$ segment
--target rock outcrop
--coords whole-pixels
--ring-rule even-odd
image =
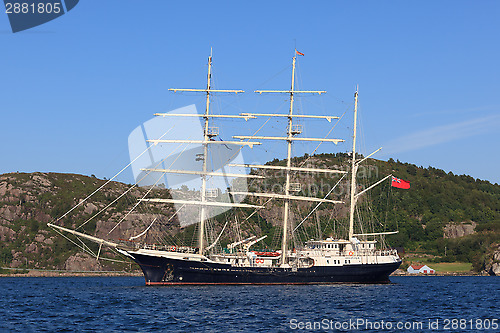
[[[102,269],[100,262],[96,258],[92,257],[88,254],[84,253],[78,253],[72,256],[67,259],[65,263],[64,268],[69,271],[101,271]]]
[[[477,224],[474,222],[464,222],[460,223],[451,223],[447,224],[444,228],[444,233],[443,237],[446,238],[457,238],[462,237],[476,233],[475,232],[475,228]]]
[[[498,245],[493,246],[493,251],[492,249],[491,255],[485,266],[485,270],[489,275],[493,275],[500,276],[500,244],[496,244]]]
[[[0,241],[4,242],[8,241],[12,241],[14,238],[16,233],[11,229],[7,227],[3,226],[0,225]]]

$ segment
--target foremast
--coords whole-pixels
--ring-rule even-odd
[[[200,206],[200,227],[198,244],[199,246],[199,256],[203,257],[206,249],[205,242],[205,233],[206,207],[215,207],[265,208],[262,206],[232,202],[207,201],[207,177],[224,177],[263,178],[263,177],[255,175],[208,171],[208,145],[215,144],[247,146],[251,148],[255,145],[260,145],[260,142],[252,142],[230,141],[221,140],[217,141],[211,140],[214,135],[210,130],[209,121],[214,118],[221,119],[226,119],[231,118],[248,120],[256,117],[249,115],[223,115],[219,114],[215,115],[210,113],[210,95],[213,93],[243,93],[244,90],[212,89],[211,85],[212,65],[212,49],[208,61],[208,65],[207,84],[206,89],[186,89],[172,88],[167,90],[175,92],[179,91],[190,92],[204,92],[206,95],[206,101],[205,112],[202,114],[195,114],[155,113],[154,116],[169,117],[195,117],[204,119],[203,130],[203,140],[175,139],[151,139],[145,140],[153,146],[161,143],[172,144],[176,143],[189,144],[199,144],[203,145],[203,158],[202,171],[153,168],[141,168],[141,171],[165,173],[172,173],[194,175],[201,175],[202,187],[199,201],[193,200],[162,199],[158,198],[142,198],[138,200],[142,202],[164,203]],[[120,244],[108,241],[103,239],[50,223],[47,223],[49,227],[75,235],[75,236],[84,238],[100,245],[99,252],[103,245],[118,249],[125,248]]]
[[[202,177],[201,198],[202,205],[200,207],[201,211],[200,212],[199,240],[199,253],[203,255],[205,246],[204,241],[205,220],[206,212],[206,207],[204,204],[206,201],[207,166],[208,156],[208,143],[203,143],[203,163],[202,167],[203,173]],[[212,51],[208,59],[208,71],[207,78],[206,99],[206,103],[204,123],[204,141],[207,142],[209,141],[208,131],[209,129],[209,119],[208,117],[210,109],[210,100],[211,80],[212,58]]]
[[[207,188],[208,164],[208,147],[210,143],[209,123],[210,117],[210,101],[211,93],[218,92],[235,93],[235,94],[245,92],[241,90],[220,90],[212,89],[211,85],[212,67],[212,48],[208,60],[208,68],[206,89],[168,89],[175,92],[178,91],[191,91],[195,92],[200,91],[206,94],[205,110],[203,120],[204,118],[203,148],[203,155],[201,179],[202,183],[200,197],[200,216],[198,242],[199,254],[203,255],[205,250],[205,223],[207,212],[207,200],[206,192]]]
[[[167,199],[143,199],[143,201],[166,203],[177,203],[200,206],[200,215],[198,241],[199,254],[203,255],[206,249],[205,238],[205,223],[207,216],[207,207],[214,206],[231,207],[264,208],[260,206],[236,203],[217,202],[207,201],[207,178],[214,176],[232,177],[261,178],[258,176],[239,174],[219,173],[208,170],[209,148],[209,144],[232,144],[253,147],[253,145],[260,145],[260,142],[255,142],[219,141],[212,140],[212,137],[218,133],[211,133],[210,120],[214,118],[237,118],[247,120],[254,117],[250,116],[232,115],[217,115],[211,114],[210,110],[211,95],[214,93],[243,93],[243,90],[219,89],[213,89],[211,85],[212,67],[212,49],[208,61],[208,68],[206,89],[186,89],[172,88],[168,91],[195,92],[203,92],[206,96],[204,115],[194,114],[157,113],[156,116],[171,117],[203,117],[203,141],[191,140],[146,140],[154,144],[163,143],[181,143],[192,144],[197,143],[203,145],[202,172],[186,170],[160,169],[144,169],[142,170],[166,173],[191,174],[196,174],[201,176],[201,186],[200,201],[179,200]]]

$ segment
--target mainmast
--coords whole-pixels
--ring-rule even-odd
[[[356,142],[357,120],[357,113],[358,93],[357,89],[354,95],[355,100],[354,111],[354,117],[353,140],[352,155],[351,178],[350,201],[350,212],[349,235],[349,240],[352,240],[353,236],[354,224],[354,214],[356,199],[356,176],[357,172],[356,153]]]
[[[342,203],[338,201],[317,198],[296,196],[291,194],[290,185],[290,177],[292,171],[310,171],[342,173],[342,171],[291,167],[292,149],[292,141],[323,142],[336,143],[345,141],[341,139],[311,138],[298,138],[294,136],[301,133],[301,129],[293,127],[293,118],[310,118],[325,119],[330,122],[333,119],[338,119],[338,117],[332,116],[319,116],[297,115],[293,115],[294,99],[295,94],[300,93],[326,93],[326,91],[317,91],[295,90],[295,72],[296,58],[297,54],[302,54],[295,50],[292,62],[292,69],[291,86],[290,90],[259,90],[254,92],[261,93],[287,93],[290,97],[290,102],[288,115],[278,114],[244,113],[240,115],[245,116],[257,116],[288,117],[287,137],[253,136],[232,136],[238,139],[254,139],[283,140],[287,142],[287,167],[280,167],[256,165],[243,165],[247,167],[267,169],[278,169],[285,170],[286,174],[286,181],[284,190],[284,194],[253,193],[238,192],[234,194],[240,194],[275,198],[284,199],[283,230],[281,251],[282,249],[281,265],[286,264],[287,254],[289,209],[290,201],[292,200],[315,201],[335,203]]]
[[[290,101],[287,134],[287,168],[286,172],[285,195],[287,198],[290,194],[290,176],[291,158],[292,138],[293,134],[292,130],[293,120],[292,113],[293,115],[294,91],[295,74],[296,54],[296,49],[293,57],[292,66],[291,88],[290,91]],[[290,199],[286,198],[284,202],[283,228],[282,243],[282,260],[281,265],[285,264],[287,247],[288,221]]]

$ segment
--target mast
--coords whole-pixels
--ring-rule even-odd
[[[292,130],[293,120],[292,113],[293,115],[294,92],[295,65],[296,63],[296,49],[293,56],[292,69],[291,85],[290,94],[290,102],[288,122],[287,137],[287,164],[286,175],[285,192],[285,196],[290,196],[290,173],[291,161],[292,135],[293,137]],[[288,198],[284,200],[283,230],[282,241],[282,257],[281,264],[284,265],[286,260],[287,240],[289,207],[290,199]]]
[[[295,168],[291,167],[291,162],[292,152],[291,150],[293,141],[306,141],[329,142],[336,144],[345,140],[339,139],[315,138],[298,138],[294,136],[301,133],[301,130],[293,128],[293,118],[312,118],[325,119],[330,122],[333,119],[338,119],[338,117],[332,116],[302,116],[293,114],[294,98],[295,94],[302,93],[315,93],[319,94],[326,93],[326,91],[295,90],[295,74],[296,58],[297,54],[301,54],[295,48],[292,64],[291,90],[258,90],[254,92],[261,94],[264,93],[286,93],[290,95],[290,104],[288,114],[272,114],[250,113],[242,113],[241,116],[260,116],[288,117],[287,137],[253,136],[232,136],[240,140],[247,139],[282,140],[287,142],[287,166],[279,169],[286,171],[286,179],[284,195],[272,195],[260,193],[241,193],[241,194],[272,197],[284,199],[283,229],[282,240],[282,254],[281,263],[283,266],[286,262],[287,254],[288,230],[289,208],[290,200],[305,200],[310,201],[319,200],[323,202],[339,203],[331,200],[320,199],[307,197],[302,197],[292,196],[290,192],[290,181],[291,171],[302,170],[306,168]],[[267,166],[251,165],[251,167],[260,168],[268,168]],[[313,169],[322,172],[325,170],[317,169]]]
[[[208,119],[209,112],[210,100],[211,78],[212,54],[212,48],[211,53],[208,59],[208,72],[207,77],[206,100],[206,105],[204,123],[204,140],[205,142],[209,140],[208,134],[209,124],[209,117]],[[208,153],[208,144],[204,142],[203,147],[203,164],[202,169],[204,174],[202,176],[201,198],[201,202],[205,204],[206,198],[206,180]],[[204,249],[204,234],[205,224],[206,206],[202,204],[200,208],[200,217],[199,240],[199,253],[203,255]]]
[[[355,100],[354,111],[354,117],[353,140],[352,156],[351,177],[350,202],[350,212],[349,235],[349,240],[352,240],[354,232],[354,214],[356,199],[355,190],[356,192],[356,176],[357,172],[356,155],[356,142],[357,120],[357,113],[358,93],[357,88],[354,95]]]
[[[208,66],[207,83],[205,89],[180,89],[176,88],[168,90],[176,92],[178,91],[191,92],[204,92],[206,95],[206,105],[204,114],[201,116],[204,120],[203,126],[204,130],[203,135],[203,140],[146,140],[155,144],[162,143],[199,143],[203,145],[203,157],[202,172],[191,172],[183,170],[148,169],[148,171],[153,171],[165,173],[168,172],[186,174],[199,174],[202,180],[200,197],[200,201],[186,202],[182,200],[159,200],[149,199],[141,201],[158,202],[164,202],[190,204],[200,205],[200,221],[198,246],[200,255],[203,255],[205,248],[205,221],[207,214],[207,206],[229,206],[233,207],[239,205],[233,204],[212,202],[208,202],[206,194],[207,186],[207,176],[228,176],[224,173],[208,172],[208,146],[213,143],[220,144],[236,144],[253,147],[253,145],[261,143],[254,142],[249,144],[230,141],[212,141],[209,126],[211,118],[242,118],[246,120],[253,118],[252,116],[210,115],[210,95],[217,92],[230,93],[242,93],[242,90],[233,90],[223,89],[225,90],[212,89],[211,85],[212,63],[212,48],[208,61]],[[158,113],[154,115],[166,117],[171,116],[175,117],[180,116],[184,116],[197,117],[201,115],[193,114],[178,114]],[[245,175],[236,175],[232,174],[229,176],[237,177]]]
[[[211,86],[212,62],[212,48],[208,60],[208,71],[206,88],[202,89],[182,88],[170,88],[169,91],[178,92],[201,92],[206,94],[206,105],[204,114],[164,113],[155,113],[154,116],[167,117],[194,117],[203,118],[203,140],[177,139],[148,139],[147,142],[153,145],[162,144],[198,144],[203,145],[203,158],[202,171],[192,170],[184,170],[155,168],[141,168],[141,171],[151,172],[184,174],[201,176],[202,183],[200,197],[200,201],[192,200],[149,198],[142,197],[139,201],[149,203],[163,203],[200,206],[200,220],[199,239],[198,243],[199,249],[199,255],[203,256],[205,251],[210,250],[211,246],[206,247],[205,240],[205,221],[207,217],[207,207],[226,207],[253,208],[260,209],[265,207],[263,206],[230,202],[207,200],[207,179],[211,177],[222,177],[263,178],[262,176],[237,173],[217,172],[208,169],[208,147],[213,144],[220,145],[234,145],[243,147],[247,146],[252,148],[256,145],[261,145],[261,143],[256,141],[248,142],[225,140],[213,140],[213,137],[218,135],[218,131],[214,131],[210,126],[210,120],[214,118],[221,119],[244,119],[245,121],[256,118],[254,115],[238,115],[210,114],[210,95],[216,93],[243,93],[243,90],[223,89],[213,89]],[[48,226],[86,238],[99,244],[118,248],[118,244],[109,242],[104,240],[69,229],[63,228],[49,223]],[[324,117],[330,121],[336,117]]]

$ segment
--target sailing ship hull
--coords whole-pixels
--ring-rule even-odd
[[[307,268],[299,268],[295,270],[291,268],[267,267],[237,267],[222,263],[182,260],[133,253],[133,258],[143,271],[147,285],[175,285],[206,284],[319,284],[342,283],[390,283],[389,275],[400,266],[401,261],[382,264],[356,264],[340,266],[314,266]]]

